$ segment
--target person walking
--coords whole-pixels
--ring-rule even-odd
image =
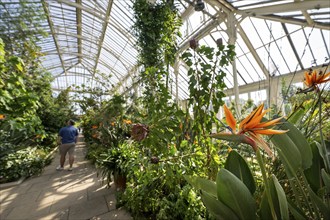
[[[59,132],[59,141],[61,144],[59,148],[60,154],[60,165],[55,170],[60,171],[64,169],[64,166],[66,158],[66,155],[68,152],[69,156],[69,162],[70,166],[68,170],[72,172],[73,167],[75,146],[77,142],[78,136],[78,132],[77,128],[74,127],[75,122],[71,119],[67,122],[67,126],[61,128]]]

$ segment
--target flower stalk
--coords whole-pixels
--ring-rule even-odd
[[[264,162],[259,149],[257,149],[256,152],[257,160],[260,167],[264,183],[265,187],[265,189],[268,201],[271,211],[271,213],[273,220],[277,220],[277,218],[274,206],[271,195],[269,182],[268,180],[268,176],[267,176],[265,167]]]

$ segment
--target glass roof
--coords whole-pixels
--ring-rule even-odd
[[[180,53],[188,49],[190,39],[194,38],[198,39],[200,44],[214,46],[217,39],[222,38],[224,42],[235,41],[236,49],[237,82],[241,93],[258,91],[267,88],[269,79],[273,77],[280,77],[290,74],[301,74],[304,70],[313,66],[320,66],[329,61],[330,35],[330,2],[322,0],[307,1],[283,0],[205,0],[205,8],[202,12],[194,11],[194,0],[174,0],[183,18],[183,24],[181,28],[182,38],[178,39]],[[18,14],[17,8],[24,7],[20,2],[42,8],[46,19],[38,21],[49,35],[41,40],[39,44],[44,55],[42,61],[43,67],[53,75],[54,79],[51,87],[56,91],[60,91],[72,85],[97,87],[110,94],[115,91],[124,92],[133,86],[134,76],[138,70],[137,65],[138,53],[135,44],[135,39],[132,33],[133,17],[132,5],[134,0],[55,0],[0,0],[0,13],[2,22],[9,22],[2,15],[6,12],[10,15],[10,19],[14,19]],[[187,68],[180,62],[177,77],[172,69],[171,75],[172,95],[182,99],[188,98]],[[234,84],[233,70],[230,65],[226,70],[227,75],[225,80],[228,95],[232,95]],[[178,94],[175,93],[178,86]]]

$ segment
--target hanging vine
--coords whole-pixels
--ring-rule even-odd
[[[176,38],[180,35],[179,28],[181,25],[181,21],[178,15],[177,10],[172,1],[162,1],[152,4],[144,0],[138,0],[133,4],[135,23],[133,27],[134,33],[137,38],[137,44],[139,52],[139,63],[144,67],[144,71],[140,73],[141,82],[145,88],[144,94],[145,96],[145,102],[149,113],[163,109],[167,104],[170,97],[167,84],[168,80],[168,70],[169,66],[174,64],[175,56],[177,48]]]

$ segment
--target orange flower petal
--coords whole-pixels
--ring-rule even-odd
[[[254,128],[263,128],[271,126],[278,124],[278,120],[279,121],[284,117],[279,117],[279,118],[269,121],[261,123],[255,126]]]
[[[323,74],[320,78],[320,79],[319,83],[323,83],[329,81],[330,79],[329,77],[329,79],[325,79],[330,76],[330,72],[329,72],[325,74]]]
[[[318,82],[317,81],[317,73],[315,69],[312,73],[312,80],[311,78],[312,83]]]
[[[233,133],[236,133],[236,121],[233,115],[226,105],[224,105],[224,111],[226,119],[226,121],[229,127],[232,129]]]
[[[245,127],[245,129],[251,129],[256,127],[260,122],[265,114],[271,110],[265,110],[265,111],[260,114],[261,115],[256,115]]]
[[[304,75],[305,78],[304,82],[306,86],[310,87],[311,82],[309,73],[307,72],[305,72]]]
[[[247,124],[256,116],[254,115],[258,115],[262,112],[264,105],[263,103],[255,109],[252,113],[243,120],[241,122],[239,125],[239,129],[242,130],[244,130],[246,126],[246,124]]]
[[[262,129],[258,130],[253,130],[254,133],[266,135],[278,134],[282,134],[288,132],[288,130],[281,130],[265,129]]]

